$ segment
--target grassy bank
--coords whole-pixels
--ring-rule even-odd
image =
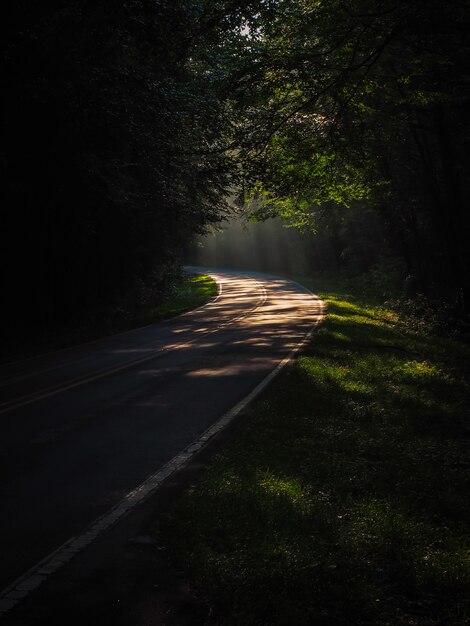
[[[140,320],[146,323],[170,318],[191,309],[205,304],[217,295],[218,287],[214,279],[206,275],[193,275],[183,275],[165,301],[161,303],[158,307],[147,307],[142,310],[140,314]]]
[[[470,497],[470,425],[468,419],[468,382],[463,367],[469,356],[469,347],[447,338],[429,336],[395,312],[356,297],[340,285],[333,289],[319,280],[303,282],[327,301],[330,313],[308,349],[251,408],[239,423],[229,445],[215,457],[200,482],[182,497],[164,524],[163,534],[175,563],[184,570],[192,584],[207,601],[211,624],[249,625],[354,624],[461,625],[470,623]]]
[[[23,333],[10,334],[3,347],[2,362],[25,357],[82,343],[173,317],[183,312],[202,305],[217,295],[217,284],[212,278],[206,275],[199,275],[183,274],[174,284],[171,290],[161,302],[155,306],[145,304],[131,303],[124,307],[117,307],[94,311],[73,320],[66,326],[58,327],[38,334],[28,335],[27,330]]]

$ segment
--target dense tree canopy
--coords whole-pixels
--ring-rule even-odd
[[[469,304],[468,251],[469,216],[466,208],[469,180],[469,54],[470,5],[457,0],[444,3],[433,0],[359,0],[322,2],[303,0],[281,2],[259,2],[251,43],[235,69],[238,110],[243,120],[241,142],[247,185],[246,196],[261,200],[261,215],[280,213],[299,226],[313,225],[323,237],[329,230],[338,244],[338,253],[357,259],[365,254],[373,261],[377,250],[402,258],[405,272],[416,275],[423,289],[430,291],[444,288],[463,305]],[[377,239],[377,220],[381,225],[381,238]]]
[[[81,307],[119,299],[127,292],[142,297],[146,286],[156,295],[174,272],[181,244],[219,216],[230,175],[227,158],[220,148],[231,128],[224,111],[226,102],[219,95],[219,78],[210,65],[210,49],[201,25],[205,19],[203,3],[168,0],[153,2],[81,1],[41,4],[22,1],[10,6],[9,25],[3,44],[7,73],[7,91],[3,118],[5,139],[3,159],[8,211],[3,237],[15,243],[14,262],[8,264],[8,290],[13,315],[32,308],[53,323]]]
[[[224,216],[227,193],[238,189],[248,211],[261,218],[279,214],[298,227],[315,230],[335,263],[350,263],[363,270],[386,255],[403,264],[403,274],[413,274],[423,290],[445,290],[463,306],[469,307],[468,261],[469,129],[469,4],[463,0],[203,0],[78,0],[43,4],[22,0],[9,6],[2,47],[6,70],[2,159],[6,197],[2,249],[13,242],[15,250],[3,261],[11,319],[33,311],[48,325],[69,317],[77,310],[119,300],[125,293],[136,298],[157,297],[176,270],[181,249],[190,238]]]

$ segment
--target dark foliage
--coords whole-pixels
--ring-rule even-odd
[[[470,12],[467,2],[427,0],[359,0],[322,2],[262,0],[70,0],[45,4],[19,0],[5,10],[1,52],[5,69],[0,167],[5,179],[2,228],[3,286],[10,328],[25,325],[51,328],[83,312],[128,299],[157,299],[176,275],[180,251],[192,237],[223,216],[226,193],[238,186],[260,218],[279,214],[305,229],[313,226],[317,233],[316,254],[327,267],[349,266],[363,272],[381,262],[401,268],[408,296],[420,291],[432,296],[443,291],[463,309],[469,308],[469,134]]]
[[[5,191],[2,249],[8,252],[3,264],[10,322],[37,322],[39,327],[52,326],[81,311],[146,293],[157,297],[175,274],[180,247],[207,223],[218,219],[228,175],[227,163],[220,147],[225,142],[225,124],[216,78],[208,65],[204,36],[198,34],[203,13],[199,2],[81,0],[40,4],[22,0],[10,6],[2,45],[6,72],[6,89],[4,99],[2,165]],[[198,151],[207,150],[203,159]]]
[[[469,148],[470,50],[468,40],[470,5],[462,1],[412,0],[361,0],[321,2],[290,0],[286,2],[259,2],[251,46],[236,64],[238,112],[243,120],[241,138],[248,198],[262,203],[261,217],[280,213],[296,225],[314,227],[337,263],[345,261],[359,269],[377,262],[383,254],[400,259],[417,290],[433,295],[444,290],[462,308],[470,308],[470,287],[468,278],[470,225],[468,208],[470,155]]]

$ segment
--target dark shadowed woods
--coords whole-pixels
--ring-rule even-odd
[[[37,322],[38,328],[54,326],[79,312],[128,299],[158,299],[178,273],[178,252],[185,241],[219,216],[228,171],[221,151],[201,159],[197,154],[207,142],[214,148],[223,140],[223,101],[217,97],[217,86],[207,67],[203,36],[198,37],[199,25],[188,2],[71,2],[42,5],[23,1],[10,6],[3,50],[8,85],[3,117],[5,139],[2,160],[6,197],[2,244],[14,243],[6,265],[6,290],[11,321]]]
[[[2,158],[3,188],[2,251],[3,295],[9,320],[7,335],[28,327],[38,333],[93,310],[159,300],[177,276],[183,251],[191,240],[234,210],[258,221],[276,215],[303,231],[302,245],[311,265],[360,273],[379,267],[392,269],[407,293],[447,299],[451,307],[468,311],[469,156],[470,14],[468,2],[427,0],[360,0],[319,2],[306,0],[152,0],[36,3],[20,0],[7,8],[1,47],[5,73]],[[226,206],[227,197],[236,197],[235,208]]]

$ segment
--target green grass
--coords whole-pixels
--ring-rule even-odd
[[[209,301],[216,296],[218,291],[217,284],[210,276],[204,275],[193,275],[185,275],[177,282],[173,291],[163,303],[158,307],[145,309],[141,314],[143,318],[153,320],[152,321],[170,318],[183,312],[202,305]]]
[[[301,281],[327,301],[330,313],[303,355],[251,406],[226,447],[213,460],[201,480],[182,496],[164,524],[164,537],[173,559],[214,607],[212,624],[263,625],[461,625],[470,623],[470,425],[468,419],[468,381],[463,370],[470,350],[454,340],[416,333],[398,313],[356,298],[340,285],[333,292],[319,280]]]

